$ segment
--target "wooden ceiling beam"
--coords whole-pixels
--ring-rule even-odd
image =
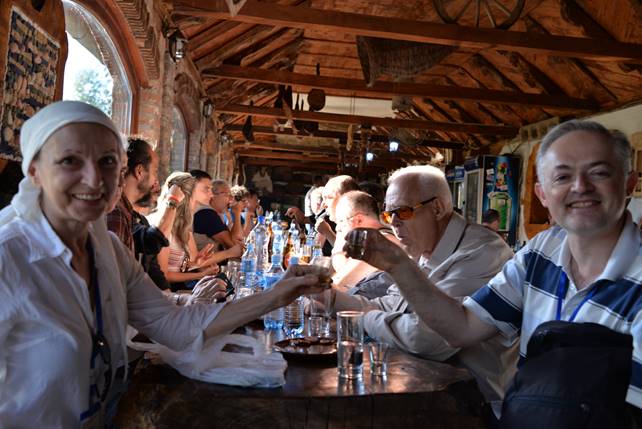
[[[260,151],[256,151],[238,152],[238,157],[249,160],[265,160],[286,161],[310,164],[338,165],[342,163],[338,157],[334,158],[326,158],[305,156],[301,155],[285,154],[266,151]],[[380,167],[384,167],[397,168],[405,164],[404,160],[397,158],[386,158],[384,159],[376,157],[373,161],[369,162],[369,166]],[[359,162],[359,155],[354,153],[354,156],[344,157],[343,164],[354,164]]]
[[[313,156],[302,154],[283,152],[278,152],[267,150],[252,149],[252,145],[250,145],[250,149],[240,149],[237,153],[241,156],[255,158],[263,158],[287,160],[293,160],[311,162],[336,164],[340,161],[337,155],[331,157],[325,156]]]
[[[235,143],[232,147],[236,150],[247,150],[248,148],[272,150],[291,152],[302,152],[320,154],[330,156],[337,155],[339,148],[317,147],[313,146],[293,145],[274,142],[253,142],[251,143]]]
[[[329,90],[348,90],[356,96],[377,97],[391,99],[395,96],[425,97],[435,99],[441,99],[475,101],[513,105],[532,106],[578,110],[596,110],[600,107],[596,102],[557,95],[533,94],[516,91],[504,91],[474,88],[465,88],[442,85],[424,84],[401,82],[377,82],[371,87],[366,86],[363,80],[311,75],[291,72],[283,70],[269,70],[257,68],[222,65],[218,67],[202,70],[202,78],[219,78],[278,84],[292,85],[305,88],[317,88]]]
[[[490,135],[512,137],[518,133],[518,127],[499,125],[442,122],[423,120],[406,120],[355,115],[346,115],[329,113],[302,111],[292,111],[292,119],[325,123],[331,123],[380,126],[385,127],[442,131],[451,132]],[[267,117],[289,119],[284,110],[270,107],[259,107],[234,104],[227,104],[216,108],[217,112],[240,115],[251,115],[259,117]]]
[[[341,159],[338,155],[333,157],[313,157],[308,155],[266,151],[264,150],[249,149],[247,150],[238,150],[237,153],[239,157],[253,158],[258,159],[271,159],[291,161],[310,162],[325,164],[350,164],[359,162],[359,153],[347,154]],[[394,157],[380,155],[376,157],[376,161],[371,161],[372,165],[379,166],[400,166],[406,159],[424,162],[429,162],[432,158],[428,156],[405,156],[401,154],[395,154]]]
[[[466,144],[463,142],[431,139],[415,139],[418,141],[406,144],[410,147],[417,145],[424,147],[429,147],[441,149],[445,149],[462,150],[466,148]],[[254,126],[251,131],[257,135],[286,136],[296,136],[291,129],[287,128],[281,131],[276,131],[269,127],[264,127]],[[300,136],[303,137],[315,137],[339,139],[342,143],[346,141],[348,134],[340,131],[333,131],[319,130],[312,136]],[[391,140],[389,136],[378,134],[370,134],[370,141],[374,143],[387,143]],[[223,127],[223,131],[234,132],[232,133],[242,132],[243,125],[230,124]],[[361,134],[354,134],[354,140],[358,142],[361,138]]]
[[[598,89],[603,92],[604,96],[600,97],[597,93],[594,98],[598,99],[602,105],[609,101],[617,101],[617,96],[605,85],[595,75],[582,61],[571,58],[555,58],[554,61],[550,58],[546,60],[546,65],[552,70],[556,70],[562,69],[562,73],[571,79],[586,83],[594,91]],[[534,34],[549,35],[548,30],[540,23],[530,16],[526,16],[523,20],[524,25],[529,34]],[[574,93],[578,93],[577,89]]]
[[[310,162],[305,162],[289,160],[265,159],[261,159],[244,157],[240,157],[242,163],[246,165],[268,166],[273,167],[288,167],[296,169],[330,172],[337,172],[338,163],[330,164],[326,164]]]
[[[215,66],[220,64],[227,58],[231,57],[240,52],[268,38],[273,34],[281,31],[282,27],[274,27],[263,25],[257,25],[224,45],[208,53],[195,61],[196,65],[199,69]]]
[[[465,143],[457,141],[452,141],[428,139],[422,139],[423,146],[446,149],[461,150],[465,149]],[[277,130],[267,127],[253,126],[253,133],[257,135],[288,136],[296,136],[291,129]],[[313,136],[299,136],[302,137],[311,137],[339,139],[343,144],[347,139],[347,133],[339,131],[318,130]],[[389,135],[370,134],[370,141],[374,143],[388,143],[390,139]],[[242,125],[229,124],[224,127],[222,131],[235,132],[242,132]],[[360,141],[360,134],[355,133],[353,137],[355,141]],[[410,144],[406,146],[412,146]]]
[[[189,14],[256,24],[342,32],[380,38],[430,43],[482,50],[491,47],[497,49],[512,50],[560,56],[604,60],[642,60],[642,45],[631,43],[575,37],[545,35],[485,28],[479,28],[378,16],[374,16],[305,7],[286,6],[254,0],[248,0],[236,16],[230,16],[225,0],[173,0],[175,13]]]

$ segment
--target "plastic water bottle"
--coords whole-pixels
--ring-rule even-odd
[[[272,263],[269,269],[265,273],[264,290],[269,290],[282,278],[285,272],[282,267],[282,255],[274,255],[272,258]],[[264,317],[264,325],[266,329],[281,329],[284,324],[284,308],[282,307],[267,313]]]
[[[250,295],[255,291],[257,282],[256,269],[256,263],[257,257],[252,243],[249,243],[245,252],[242,256],[240,270],[242,281],[240,290],[236,292],[239,297]]]
[[[267,230],[265,226],[265,220],[263,216],[259,216],[257,224],[253,230],[255,250],[257,256],[256,267],[256,272],[260,275],[269,268],[269,254],[268,247],[269,243],[267,237]]]
[[[292,337],[300,336],[303,332],[304,326],[304,300],[303,296],[301,296],[285,307],[284,316],[284,329],[287,336]],[[292,256],[289,264],[294,265],[298,264],[298,257]]]
[[[273,239],[272,252],[273,256],[277,254],[282,255],[284,246],[283,236],[283,232],[280,225],[276,220],[272,224]]]

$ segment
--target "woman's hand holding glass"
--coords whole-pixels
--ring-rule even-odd
[[[213,276],[207,275],[200,280],[194,287],[191,294],[188,299],[186,305],[189,305],[199,303],[210,304],[221,298],[225,298],[226,290],[226,285],[223,280]]]
[[[278,299],[280,306],[285,306],[301,295],[307,295],[320,293],[325,289],[329,287],[329,283],[323,281],[322,274],[326,274],[319,267],[311,265],[300,265],[297,264],[289,266],[281,280],[280,279],[270,291],[274,291],[274,293],[279,294]]]

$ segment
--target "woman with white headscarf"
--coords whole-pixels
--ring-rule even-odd
[[[121,139],[112,121],[98,109],[81,102],[63,101],[47,106],[24,124],[21,135],[22,169],[26,176],[11,204],[0,212],[0,426],[49,428],[100,427],[106,426],[105,413],[116,398],[111,388],[118,368],[126,363],[125,329],[128,323],[149,337],[175,350],[199,346],[209,337],[226,333],[266,312],[284,305],[302,293],[319,292],[318,277],[309,269],[298,267],[289,271],[279,285],[269,291],[230,303],[181,307],[172,305],[154,285],[116,236],[107,232],[103,214],[116,190],[123,151]]]

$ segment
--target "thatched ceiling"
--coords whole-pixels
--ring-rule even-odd
[[[208,95],[216,104],[220,122],[236,140],[243,140],[240,128],[251,113],[258,147],[238,146],[239,155],[278,158],[292,142],[273,134],[274,117],[288,114],[274,109],[279,83],[292,84],[295,92],[306,93],[317,84],[328,94],[345,97],[349,105],[351,96],[391,100],[396,95],[406,95],[408,104],[390,120],[359,115],[318,112],[293,113],[295,119],[321,122],[320,129],[334,129],[322,138],[343,137],[332,154],[317,141],[302,140],[295,144],[299,150],[286,150],[293,163],[297,153],[304,159],[315,153],[326,162],[354,162],[360,153],[345,151],[345,133],[350,122],[355,134],[363,124],[372,126],[371,146],[383,152],[389,132],[403,135],[402,153],[391,158],[381,157],[381,166],[399,164],[393,159],[427,160],[443,147],[480,147],[515,136],[521,126],[554,117],[584,116],[592,112],[613,109],[642,100],[642,4],[640,0],[525,0],[519,18],[507,29],[494,29],[521,0],[427,0],[400,2],[396,0],[280,0],[276,1],[240,0],[172,0],[173,19],[189,41],[189,56],[201,73]],[[464,11],[455,25],[445,25],[434,5],[439,2],[452,17]],[[411,52],[406,58],[393,48],[386,57],[382,52],[399,42]],[[230,16],[226,2],[244,5],[235,17]],[[322,81],[310,80],[319,64]]]

